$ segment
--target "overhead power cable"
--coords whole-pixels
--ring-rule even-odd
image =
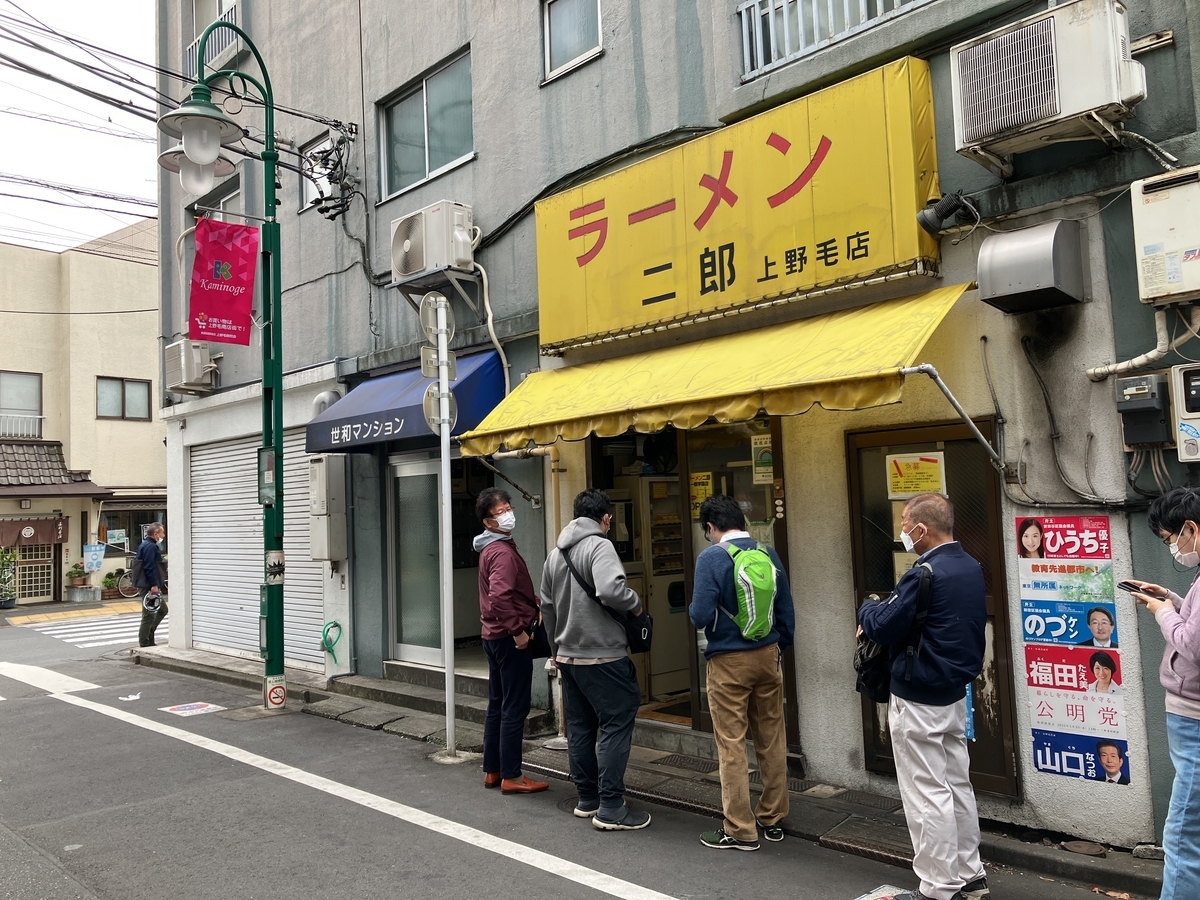
[[[0,197],[32,201],[69,208],[109,213],[127,216],[144,217],[143,213],[105,207],[81,204],[74,204],[45,197],[38,197],[5,192],[0,192]]]
[[[73,194],[125,203],[157,209],[157,202],[149,199],[130,196],[95,190],[88,188],[46,181],[25,176],[4,174],[0,172],[0,182],[5,182],[37,187]]]
[[[123,101],[63,79],[6,54],[0,53],[0,65],[43,79],[75,91],[98,101],[153,122],[157,122],[158,116],[152,111],[136,105],[131,101]]]
[[[104,135],[148,143],[156,143],[157,139],[152,136],[140,134],[131,131],[119,130],[115,127],[106,127],[43,113],[11,107],[0,108],[0,113],[79,129]]]

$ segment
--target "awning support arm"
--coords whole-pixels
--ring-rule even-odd
[[[485,457],[475,457],[481,464],[497,475],[519,492],[527,502],[531,504],[532,508],[537,509],[541,507],[541,497],[530,493],[498,469]]]
[[[998,470],[1003,473],[1005,469],[1005,464],[999,453],[982,434],[945,383],[934,366],[930,364],[920,364],[916,366],[903,368],[899,372],[903,376],[918,374],[928,375],[938,387],[981,445],[985,448],[991,458],[993,466]]]

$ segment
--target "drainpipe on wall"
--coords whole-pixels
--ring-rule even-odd
[[[1200,331],[1200,305],[1193,305],[1190,324],[1184,334],[1171,341],[1167,323],[1168,310],[1159,310],[1155,312],[1155,328],[1157,342],[1155,348],[1137,357],[1123,362],[1108,364],[1087,369],[1085,373],[1090,380],[1097,382],[1103,381],[1113,375],[1122,374],[1152,365],[1170,352],[1198,335]]]

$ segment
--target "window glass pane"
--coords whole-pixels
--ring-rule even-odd
[[[0,374],[0,410],[7,414],[40,415],[41,376],[34,374],[5,372]]]
[[[119,379],[99,378],[97,382],[97,416],[108,417],[122,417],[122,404],[123,382]]]
[[[312,145],[302,152],[304,158],[302,164],[305,175],[301,177],[302,191],[302,205],[306,207],[318,201],[321,196],[330,197],[331,191],[328,175],[330,159],[326,155],[332,148],[331,140],[327,139]]]
[[[555,70],[599,45],[598,0],[552,0],[546,9],[549,17],[550,63],[551,71]]]
[[[423,93],[418,91],[390,107],[386,110],[386,125],[388,149],[387,191],[392,193],[425,178],[425,155]]]
[[[226,215],[227,212],[231,214],[240,214],[242,210],[241,194],[239,188],[213,201],[210,207],[220,211],[210,213],[211,218],[217,221],[241,222],[240,215]]]
[[[150,419],[150,407],[149,384],[145,382],[125,382],[125,417],[132,419]]]
[[[427,79],[426,86],[428,109],[429,147],[429,168],[433,171],[471,152],[473,148],[471,80],[470,55],[469,54]]]

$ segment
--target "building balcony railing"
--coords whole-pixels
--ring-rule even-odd
[[[748,0],[738,7],[743,46],[743,82],[747,82],[789,63],[854,35],[883,24],[933,0]]]
[[[238,40],[237,35],[230,30],[221,28],[212,33],[206,46],[207,57],[205,61],[207,66]],[[197,69],[197,57],[199,37],[184,51],[184,64],[183,73],[190,79],[195,77]],[[217,21],[224,21],[234,25],[238,24],[237,6],[236,4],[217,17]]]
[[[0,413],[0,438],[18,438],[41,439],[44,416]]]

